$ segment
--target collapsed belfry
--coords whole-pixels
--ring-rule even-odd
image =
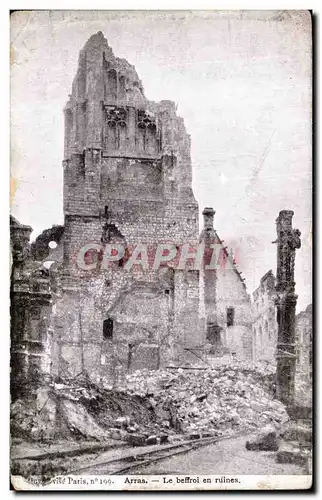
[[[59,346],[63,360],[83,358],[69,342],[83,337],[84,366],[73,367],[75,373],[85,368],[95,369],[99,378],[102,366],[139,368],[143,365],[156,369],[171,352],[173,343],[179,346],[188,342],[195,344],[202,343],[198,321],[199,299],[199,277],[197,271],[175,270],[169,267],[156,270],[136,266],[127,274],[122,260],[103,272],[98,266],[96,277],[80,270],[74,263],[74,258],[83,246],[93,242],[99,245],[118,242],[127,249],[143,244],[153,247],[171,240],[178,247],[188,242],[193,244],[198,242],[198,206],[191,188],[192,174],[190,154],[190,140],[181,118],[176,117],[175,104],[169,101],[151,102],[145,98],[142,85],[134,68],[125,60],[116,58],[103,35],[100,31],[91,37],[80,54],[78,70],[72,86],[72,93],[65,109],[64,212],[65,220],[64,243],[64,265],[69,270],[62,288],[69,289],[75,283],[82,288],[57,305],[57,314],[63,320],[61,327],[64,334]],[[68,316],[76,314],[72,333]]]
[[[157,369],[170,363],[181,364],[190,354],[193,363],[201,358],[197,351],[211,345],[213,354],[233,353],[250,359],[252,350],[250,302],[244,281],[213,226],[213,208],[204,209],[204,228],[199,238],[198,205],[192,190],[192,170],[190,154],[190,138],[186,131],[182,118],[177,116],[175,103],[168,101],[154,102],[147,100],[135,69],[127,61],[115,57],[102,33],[98,32],[89,39],[80,53],[78,68],[65,109],[64,176],[64,226],[55,226],[43,232],[31,246],[31,253],[24,263],[25,269],[30,259],[41,267],[45,261],[53,262],[48,273],[52,311],[47,311],[48,335],[41,334],[43,347],[38,351],[47,356],[49,363],[42,363],[53,376],[73,376],[86,372],[95,382],[116,380],[125,371],[144,368]],[[198,251],[202,245],[220,247],[215,268],[210,265],[215,260],[210,256],[207,269],[194,264],[204,256]],[[37,321],[31,322],[28,308],[25,304],[25,319],[19,339],[37,335]],[[23,351],[19,340],[13,344],[13,353],[19,354],[22,364],[28,365],[35,348],[31,342]],[[13,233],[18,241],[20,224]],[[53,250],[49,248],[51,242],[58,246]]]

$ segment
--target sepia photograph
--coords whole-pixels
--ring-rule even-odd
[[[312,75],[313,13],[308,10],[17,10],[10,13],[10,482],[15,491],[70,491],[309,490],[312,486],[313,341],[312,250],[312,150]]]

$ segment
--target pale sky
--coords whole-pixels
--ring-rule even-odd
[[[148,99],[157,101],[167,99],[175,101],[192,140],[193,189],[201,211],[206,205],[216,209],[215,227],[226,245],[239,248],[240,266],[250,294],[259,284],[260,278],[271,268],[276,273],[276,245],[270,243],[276,239],[275,219],[281,209],[295,210],[293,226],[302,231],[302,246],[296,257],[296,289],[299,296],[297,312],[311,302],[311,159],[312,141],[311,118],[311,23],[309,13],[304,11],[239,11],[185,12],[32,11],[14,13],[11,18],[11,135],[11,175],[19,180],[11,212],[22,222],[34,228],[33,238],[46,227],[63,223],[63,111],[77,67],[79,51],[94,32],[102,31],[117,57],[126,58],[136,69]]]

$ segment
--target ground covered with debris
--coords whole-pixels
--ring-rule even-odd
[[[288,416],[283,405],[274,398],[274,369],[267,364],[258,364],[235,363],[234,366],[225,365],[203,369],[196,367],[151,371],[143,370],[127,374],[122,383],[113,388],[103,388],[94,384],[85,376],[69,380],[49,381],[32,393],[17,400],[12,404],[11,411],[12,436],[27,440],[44,441],[61,439],[80,440],[92,439],[100,441],[108,438],[126,440],[132,445],[153,444],[160,442],[170,442],[182,435],[195,434],[221,436],[243,431],[247,432],[252,431],[271,423],[279,426],[288,420]]]
[[[176,369],[153,372],[142,371],[129,374],[126,379],[126,388],[127,392],[147,397],[158,415],[163,418],[161,424],[164,429],[170,429],[174,426],[184,434],[209,433],[213,435],[224,436],[243,431],[247,432],[255,430],[271,423],[278,427],[288,420],[288,416],[284,406],[274,398],[274,369],[269,367],[267,363],[252,365],[244,363],[235,363],[234,366],[225,365],[207,369]],[[175,408],[175,420],[168,408]]]
[[[234,362],[206,368],[195,366],[165,369],[156,371],[142,370],[127,374],[115,387],[102,387],[95,384],[84,374],[71,380],[51,379],[31,391],[26,387],[21,396],[11,404],[11,427],[12,449],[15,453],[19,449],[19,457],[13,458],[13,472],[25,474],[39,474],[49,477],[54,474],[68,472],[91,460],[94,452],[100,454],[100,447],[128,447],[172,443],[209,436],[231,436],[239,434],[251,434],[268,425],[281,430],[289,420],[285,407],[275,399],[275,367],[265,363]],[[30,451],[33,446],[35,450],[32,457]]]

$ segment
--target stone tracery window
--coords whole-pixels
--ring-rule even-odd
[[[157,129],[156,120],[153,114],[147,111],[140,109],[137,113],[138,139],[138,145],[140,150],[149,153],[154,154],[157,150]]]
[[[128,116],[128,112],[126,108],[113,106],[105,107],[106,119],[106,131],[105,144],[108,149],[121,149],[125,147],[126,141],[126,132]]]

